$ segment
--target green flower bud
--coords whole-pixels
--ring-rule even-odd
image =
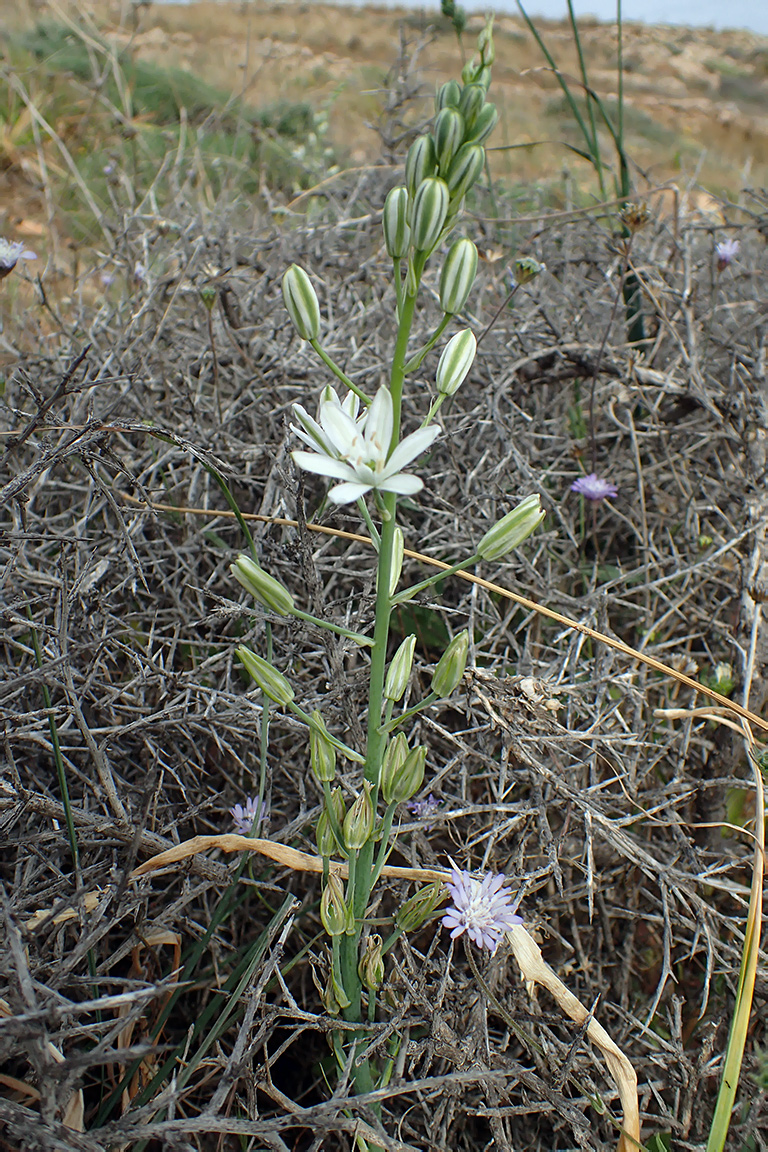
[[[484,88],[487,93],[491,83],[491,67],[485,66],[477,72],[474,82],[479,84]]]
[[[407,154],[405,166],[405,175],[406,185],[412,201],[418,188],[424,180],[435,175],[437,168],[437,162],[434,143],[431,135],[422,135],[413,142]]]
[[[475,244],[466,237],[456,241],[450,248],[442,269],[440,283],[440,305],[444,312],[452,315],[461,311],[464,307],[476,275],[478,260],[478,253]]]
[[[337,983],[331,970],[325,987],[320,989],[321,1000],[326,1011],[329,1015],[335,1017],[339,1016],[342,1008],[348,1006],[350,1002],[349,999]],[[338,987],[344,1000],[346,1000],[346,1004],[342,1004],[335,994]],[[319,982],[315,979],[316,986]]]
[[[460,682],[466,667],[469,643],[469,633],[465,630],[451,640],[436,667],[432,677],[432,690],[441,698],[448,698]]]
[[[409,754],[406,736],[401,732],[396,735],[390,742],[384,754],[381,772],[381,789],[386,803],[392,803],[387,797],[392,795],[395,778],[405,762]]]
[[[288,680],[267,662],[244,646],[239,646],[236,650],[236,654],[246,670],[265,695],[276,703],[285,706],[293,701],[295,693]]]
[[[470,132],[486,100],[486,90],[481,84],[470,84],[463,89],[459,106],[459,110],[464,118],[466,130]]]
[[[517,284],[521,286],[531,281],[545,269],[545,265],[537,261],[531,257],[524,257],[517,259],[514,263],[514,277]]]
[[[444,180],[437,178],[429,178],[422,181],[418,188],[414,199],[412,218],[412,242],[417,252],[431,252],[437,243],[446,220],[449,203],[449,191]]]
[[[315,723],[310,729],[310,751],[311,765],[314,775],[320,783],[332,782],[335,777],[336,757],[336,751],[331,742],[321,714],[318,710],[314,710],[311,717]]]
[[[458,108],[461,95],[461,89],[457,81],[450,80],[439,87],[436,94],[435,101],[435,112],[438,113],[445,107],[451,107]]]
[[[343,826],[343,833],[346,847],[351,850],[357,850],[363,847],[369,839],[373,830],[374,820],[373,807],[370,796],[370,784],[366,781],[363,785],[363,789],[346,815]]]
[[[342,881],[336,872],[331,872],[321,898],[320,909],[321,920],[327,934],[332,937],[344,934],[349,930],[350,917],[354,928],[354,917],[345,900],[344,887]]]
[[[478,39],[478,48],[482,61],[483,65],[488,67],[492,66],[495,60],[495,49],[493,39],[493,18],[491,17],[486,25],[480,33]]]
[[[477,548],[477,552],[484,560],[495,560],[503,556],[524,541],[544,519],[545,513],[540,504],[540,495],[531,494],[500,520],[484,535]]]
[[[408,800],[421,788],[424,777],[427,747],[421,744],[410,751],[403,762],[396,771],[387,773],[385,778],[383,771],[381,785],[383,798],[387,804],[396,803],[402,803]]]
[[[417,891],[409,900],[405,902],[395,915],[395,925],[403,931],[413,931],[420,927],[432,913],[443,898],[443,885],[439,882],[435,882]]]
[[[282,290],[285,306],[296,329],[301,338],[307,340],[317,339],[320,331],[320,313],[318,299],[307,273],[294,263],[285,272],[282,282]]]
[[[461,76],[462,84],[467,85],[474,82],[477,74],[482,67],[482,61],[476,56],[466,62],[462,69]]]
[[[398,525],[395,529],[394,533],[390,573],[389,590],[390,598],[394,595],[401,576],[404,554],[404,539],[401,527]]]
[[[382,224],[386,249],[391,258],[401,258],[407,255],[410,245],[410,229],[407,222],[409,203],[408,191],[405,186],[392,188],[386,198],[383,211]]]
[[[460,200],[477,180],[482,173],[485,161],[485,151],[480,144],[464,143],[454,157],[446,177],[446,181],[452,202]]]
[[[446,396],[453,396],[465,379],[473,363],[477,345],[475,336],[468,328],[453,336],[444,349],[439,361],[436,376],[436,385],[439,393]]]
[[[410,297],[416,297],[418,290],[418,281],[414,264],[412,259],[408,259],[405,282],[406,294]]]
[[[358,966],[358,973],[363,984],[369,992],[376,992],[382,985],[384,978],[384,963],[382,955],[382,941],[380,935],[372,934],[367,939],[365,949]]]
[[[199,289],[199,294],[204,306],[209,313],[213,310],[217,297],[217,289],[211,285],[207,285]]]
[[[318,820],[316,831],[316,841],[320,855],[324,857],[331,857],[338,851],[342,850],[343,846],[338,845],[333,831],[332,826],[325,804]],[[336,787],[331,794],[331,803],[338,825],[342,827],[345,816],[345,809],[341,789]]]
[[[235,563],[230,566],[230,571],[237,581],[258,601],[266,607],[281,615],[292,613],[294,609],[294,599],[285,587],[245,554],[240,554]]]
[[[478,114],[472,129],[468,134],[467,141],[471,143],[479,144],[486,140],[496,126],[499,117],[497,107],[492,103],[485,103]]]
[[[402,698],[408,683],[412,667],[416,637],[413,633],[407,637],[398,648],[390,664],[387,674],[384,692],[384,697],[388,700],[396,702]]]
[[[434,134],[435,148],[440,172],[444,173],[448,170],[451,160],[463,142],[465,133],[465,125],[463,117],[456,108],[446,107],[437,116],[434,127]]]

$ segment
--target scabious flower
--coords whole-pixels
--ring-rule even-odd
[[[358,417],[348,398],[342,405],[337,397],[321,401],[317,421],[313,421],[299,404],[294,406],[294,414],[301,425],[296,434],[315,451],[296,450],[291,454],[297,465],[306,470],[341,481],[329,490],[329,498],[337,504],[351,503],[373,488],[409,496],[421,490],[423,481],[401,470],[430,446],[439,433],[437,426],[422,428],[403,439],[390,455],[389,450],[394,426],[392,397],[387,387],[382,385],[368,408]]]
[[[515,915],[511,892],[503,889],[505,875],[489,873],[481,880],[476,879],[468,872],[460,869],[452,862],[452,875],[447,885],[454,904],[447,909],[442,921],[443,926],[451,930],[451,937],[455,938],[466,932],[476,946],[488,948],[494,954],[504,933],[523,923],[522,917]]]
[[[729,238],[719,242],[715,246],[715,254],[717,258],[717,265],[718,271],[722,271],[730,265],[734,258],[739,253],[740,247],[740,242],[736,239]]]
[[[265,804],[259,804],[258,797],[247,797],[245,805],[237,804],[228,810],[233,818],[235,832],[241,835],[248,835],[251,831],[257,817],[261,820],[264,815]]]
[[[583,496],[596,504],[606,498],[616,497],[619,492],[613,483],[593,473],[578,478],[571,484],[570,490]]]
[[[19,259],[37,259],[36,254],[26,248],[23,242],[9,241],[0,237],[0,280],[8,276],[16,265]]]
[[[415,815],[419,820],[425,821],[424,828],[425,831],[430,831],[432,827],[431,823],[427,823],[440,809],[440,800],[435,798],[431,792],[426,798],[419,800],[412,800],[406,805],[409,811]]]

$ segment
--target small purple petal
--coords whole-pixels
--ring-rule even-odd
[[[0,237],[0,279],[2,279],[12,271],[19,259],[29,260],[30,259],[37,259],[37,255],[26,248],[23,242],[13,241],[9,241]]]
[[[616,486],[609,481],[592,473],[579,478],[571,484],[570,490],[581,495],[594,502],[599,502],[606,498],[616,497],[618,493]]]
[[[505,874],[486,874],[482,881],[472,877],[470,873],[459,869],[452,863],[452,873],[447,885],[454,904],[446,909],[442,922],[454,939],[465,932],[476,946],[495,951],[504,933],[523,922],[521,917],[515,914],[511,893],[503,887]]]
[[[251,833],[256,819],[262,820],[265,813],[265,804],[260,805],[257,797],[247,797],[245,805],[237,804],[228,810],[233,818],[235,832],[241,835],[247,835]]]
[[[735,256],[739,253],[740,247],[740,242],[736,239],[729,238],[721,241],[715,245],[715,254],[717,258],[717,268],[721,271],[730,265]]]

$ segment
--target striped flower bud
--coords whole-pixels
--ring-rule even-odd
[[[493,20],[491,16],[486,25],[479,34],[478,41],[478,49],[484,66],[488,67],[492,66],[495,60],[495,48],[493,38]]]
[[[454,395],[465,379],[473,363],[477,345],[475,336],[468,328],[453,336],[444,349],[439,362],[436,375],[436,386],[439,393],[446,396]]]
[[[486,90],[481,84],[469,84],[462,90],[459,110],[464,118],[467,132],[471,132],[477,118],[486,101]]]
[[[409,753],[406,736],[401,732],[396,735],[390,742],[385,752],[382,764],[381,775],[381,781],[382,793],[385,799],[391,790],[395,776],[405,762]]]
[[[464,118],[456,108],[446,107],[437,116],[434,127],[434,133],[435,149],[440,172],[445,173],[448,169],[452,159],[464,140],[465,130]]]
[[[436,94],[435,101],[435,110],[436,114],[446,107],[451,107],[458,108],[461,95],[461,90],[460,86],[456,80],[450,80],[439,87]]]
[[[487,66],[480,69],[475,76],[474,82],[479,84],[484,88],[487,93],[491,83],[491,68]]]
[[[313,724],[310,728],[310,758],[312,771],[320,783],[331,782],[335,779],[336,759],[336,751],[331,741],[321,714],[318,710],[313,710],[312,715]]]
[[[477,552],[484,560],[495,560],[500,558],[523,542],[535,529],[544,518],[545,512],[541,507],[539,494],[532,494],[526,498],[510,512],[501,519],[484,535],[477,548]]]
[[[467,85],[474,82],[478,73],[482,68],[482,61],[476,56],[465,63],[462,69],[461,76],[462,84]]]
[[[282,292],[285,305],[291,319],[300,337],[305,340],[317,339],[320,331],[320,313],[318,299],[307,273],[296,264],[292,264],[285,272],[282,282]]]
[[[431,914],[444,897],[441,882],[435,882],[417,891],[409,900],[405,902],[395,915],[395,923],[398,928],[405,931],[412,931],[420,927]]]
[[[244,646],[239,646],[236,650],[236,654],[248,673],[265,695],[276,703],[285,706],[293,701],[295,693],[288,680],[267,662]]]
[[[363,789],[346,815],[343,826],[343,833],[346,847],[352,850],[357,850],[363,847],[369,839],[373,830],[374,818],[373,807],[370,796],[370,784],[366,781],[363,785]]]
[[[446,177],[446,181],[452,202],[460,200],[477,180],[482,173],[485,161],[485,151],[481,145],[472,143],[464,143],[454,157]]]
[[[521,257],[514,262],[514,279],[517,284],[521,286],[528,283],[545,270],[545,265],[530,257]]]
[[[449,203],[449,190],[444,180],[437,178],[429,178],[422,181],[418,188],[414,199],[412,218],[412,240],[415,250],[419,252],[431,252],[437,243],[446,220]]]
[[[281,615],[292,614],[294,607],[294,599],[283,585],[269,574],[245,554],[240,554],[235,563],[230,566],[230,571],[237,581],[258,601],[266,607]]]
[[[424,180],[435,175],[437,168],[437,162],[434,143],[431,135],[422,135],[413,142],[407,154],[405,166],[405,175],[406,185],[412,201],[418,188]]]
[[[323,809],[318,819],[316,830],[316,841],[320,855],[324,857],[331,857],[338,851],[343,851],[343,845],[338,845],[327,808],[324,803]],[[331,794],[331,804],[337,825],[341,828],[345,817],[345,808],[341,790],[338,786]]]
[[[320,909],[320,915],[323,926],[327,934],[332,937],[343,935],[349,930],[350,916],[354,927],[354,918],[351,911],[346,904],[343,883],[336,872],[331,872],[321,898]]]
[[[467,142],[477,144],[479,144],[486,140],[496,126],[499,117],[497,108],[495,104],[488,102],[482,107],[477,116],[474,124],[467,137]]]
[[[367,939],[365,949],[358,965],[358,973],[363,984],[369,992],[377,992],[383,982],[385,970],[382,954],[382,938],[376,934],[370,934]]]
[[[416,637],[413,633],[407,637],[398,648],[390,664],[387,674],[384,690],[384,698],[397,703],[402,697],[407,687],[412,667]]]
[[[401,576],[404,556],[404,539],[402,529],[398,524],[395,529],[394,533],[390,571],[389,590],[390,598],[394,595]]]
[[[404,761],[393,771],[388,772],[386,776],[382,773],[381,787],[384,800],[388,804],[398,804],[407,801],[421,788],[424,776],[427,746],[420,745],[408,752]]]
[[[407,187],[402,186],[391,189],[386,198],[383,211],[382,222],[385,244],[388,254],[394,259],[404,258],[407,254],[410,246],[410,229],[407,222],[409,199]]]
[[[442,269],[440,283],[440,306],[445,313],[453,315],[461,311],[464,307],[476,275],[478,260],[478,253],[475,244],[466,237],[456,241],[450,248]]]
[[[432,689],[439,698],[448,698],[462,679],[466,667],[469,643],[469,633],[465,630],[452,639],[439,661],[432,676]]]

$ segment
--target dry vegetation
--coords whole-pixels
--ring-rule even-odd
[[[261,706],[232,657],[236,642],[264,648],[265,621],[234,588],[228,567],[243,541],[207,465],[220,469],[252,525],[264,565],[326,618],[362,630],[372,621],[371,549],[302,526],[319,506],[322,484],[300,481],[290,461],[290,402],[312,403],[327,376],[291,328],[278,291],[283,270],[296,259],[319,283],[330,351],[369,393],[385,378],[394,300],[378,219],[392,169],[348,173],[277,216],[222,197],[210,212],[185,189],[156,212],[117,197],[101,222],[100,252],[34,287],[22,265],[2,285],[2,635],[0,818],[3,933],[0,990],[0,1145],[8,1149],[351,1149],[357,1119],[376,1127],[371,1105],[331,1086],[326,1017],[311,975],[324,966],[316,878],[263,862],[208,853],[137,882],[133,867],[189,837],[230,829],[229,807],[255,791]],[[613,212],[555,214],[501,185],[477,197],[462,226],[486,254],[466,319],[480,334],[504,301],[507,253],[528,252],[548,265],[483,338],[473,372],[444,415],[444,432],[423,470],[427,488],[405,515],[406,545],[449,562],[464,554],[519,496],[540,490],[549,515],[542,530],[510,561],[479,573],[710,684],[716,680],[763,715],[768,697],[768,640],[759,607],[766,594],[766,196],[756,191],[719,211],[743,249],[731,267],[717,274],[712,251],[724,228],[680,212],[639,232],[633,250],[649,332],[642,353],[627,346],[623,311],[614,307],[621,266]],[[447,636],[469,625],[476,643],[460,695],[419,719],[414,734],[429,746],[427,786],[441,804],[428,827],[404,811],[396,863],[443,868],[449,854],[470,867],[502,869],[525,889],[524,913],[548,960],[628,1054],[638,1073],[645,1138],[670,1133],[673,1150],[704,1148],[738,975],[751,871],[754,795],[741,735],[693,708],[706,700],[681,684],[479,586],[455,579],[399,619],[419,636],[412,694],[417,699]],[[479,990],[466,958],[435,922],[418,932],[387,970],[391,1014],[402,1043],[383,1104],[388,1150],[614,1149],[616,1094],[592,1048],[543,994],[531,997],[506,951],[483,963],[485,978],[521,1033],[512,1031]],[[346,741],[358,740],[365,671],[359,651],[303,625],[273,621],[277,664]],[[303,734],[288,717],[273,713],[268,759],[268,836],[311,853],[319,796],[307,769]],[[764,954],[730,1147],[751,1152],[768,1147]],[[594,379],[597,464],[620,488],[617,500],[586,511],[568,486],[590,464],[589,395]],[[456,71],[447,37],[420,56],[408,84]],[[437,356],[430,357],[405,409],[409,430],[422,418]],[[295,9],[269,9],[274,42],[285,42]],[[374,913],[385,919],[409,890],[393,882]],[[359,532],[354,515],[324,510],[322,524]],[[352,11],[342,27],[348,55],[363,24]],[[198,291],[208,285],[218,292],[210,329]],[[76,861],[65,821],[63,782],[72,800]],[[438,318],[429,294],[414,343]],[[392,1039],[385,1020],[371,1034],[380,1053]],[[97,295],[97,271],[108,266],[118,278]],[[337,52],[328,26],[311,51]],[[149,12],[173,28],[179,8]],[[300,518],[300,528],[269,523],[270,517]]]

